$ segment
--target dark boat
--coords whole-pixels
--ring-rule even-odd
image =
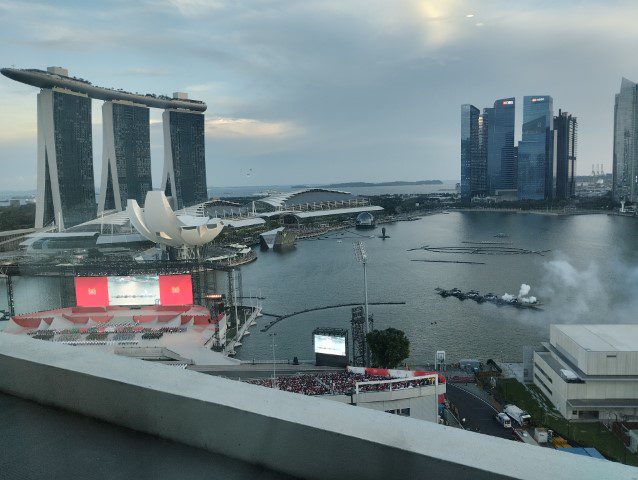
[[[491,303],[497,306],[510,306],[521,309],[525,309],[540,310],[541,303],[537,300],[531,301],[527,298],[507,297],[506,295],[498,296],[492,292],[482,295],[477,290],[471,290],[467,292],[463,292],[457,288],[446,290],[438,287],[434,290],[442,297],[445,298],[449,296],[453,296],[461,300],[469,299],[481,304],[485,302]]]

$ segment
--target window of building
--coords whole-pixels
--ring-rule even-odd
[[[599,411],[579,411],[579,419],[589,419],[593,420],[599,418]]]
[[[385,411],[385,412],[402,416],[410,416],[410,408],[405,408],[403,409],[394,409]]]
[[[537,374],[534,374],[535,379],[539,382],[541,386],[543,386],[545,390],[549,393],[550,397],[552,394],[552,390],[541,380]]]
[[[553,383],[553,381],[547,373],[541,368],[539,366],[537,363],[534,363],[534,367],[543,374],[544,377],[551,383]]]

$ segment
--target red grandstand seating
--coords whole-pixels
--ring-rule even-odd
[[[155,309],[160,312],[167,311],[181,313],[188,311],[191,307],[190,305],[173,306],[169,305],[165,306],[159,305],[161,306],[156,306]]]
[[[107,323],[111,321],[114,317],[114,315],[94,315],[96,316],[91,315],[89,318],[95,322],[100,323]]]
[[[76,306],[71,309],[72,313],[92,313],[105,312],[105,308],[103,307],[88,307]]]
[[[210,315],[194,315],[194,324],[198,325],[205,324],[209,323],[210,319]]]
[[[40,317],[13,317],[13,321],[17,324],[24,328],[38,328],[40,324],[43,319]]]
[[[147,323],[152,322],[157,320],[157,315],[137,315],[133,316],[134,321],[140,323]]]
[[[62,317],[76,324],[86,324],[88,321],[90,317],[87,315],[81,315],[63,314]]]

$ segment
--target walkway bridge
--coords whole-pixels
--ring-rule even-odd
[[[309,312],[325,310],[337,308],[361,306],[361,302],[356,302],[352,303],[344,303],[326,306],[310,308],[283,315],[279,315],[263,312],[260,313],[265,316],[275,317],[276,318],[259,331],[265,332],[281,321],[292,317],[298,315]],[[405,305],[406,301],[389,301],[387,302],[369,302],[369,305]]]

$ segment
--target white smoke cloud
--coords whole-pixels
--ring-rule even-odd
[[[519,292],[517,296],[511,295],[513,294],[506,293],[500,298],[506,302],[510,302],[515,299],[524,304],[533,304],[538,302],[537,297],[533,296],[528,296],[531,290],[531,286],[527,284],[523,283],[520,287]]]
[[[544,266],[545,272],[539,293],[544,309],[536,318],[551,323],[638,323],[638,266],[630,266],[625,263],[613,260],[603,264],[592,262],[582,268],[565,258],[558,258],[547,262]]]
[[[531,289],[530,285],[524,284],[522,284],[519,291],[518,297],[521,298],[526,297],[529,293]]]

